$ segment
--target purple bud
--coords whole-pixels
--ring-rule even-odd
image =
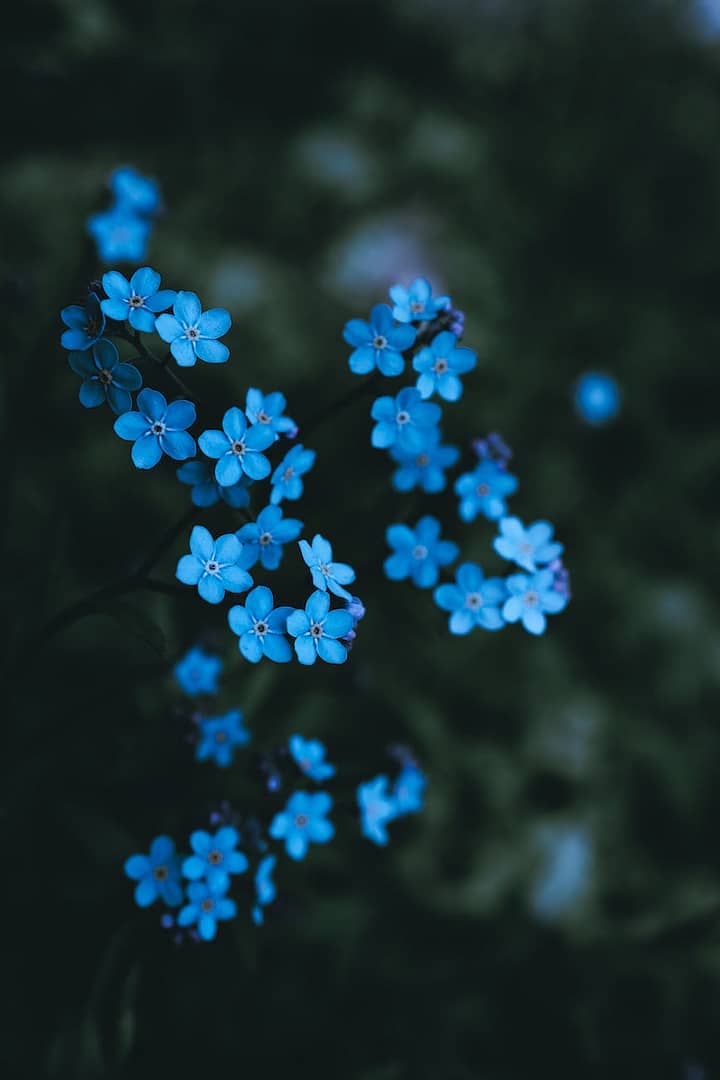
[[[164,913],[161,917],[160,921],[161,925],[164,929],[169,929],[173,927],[175,923],[175,921],[172,915],[168,913]]]
[[[448,326],[449,330],[458,338],[463,337],[465,317],[464,312],[458,309],[448,310],[449,325]]]
[[[360,598],[353,596],[351,600],[346,603],[346,609],[355,621],[358,622],[365,616],[366,610]]]
[[[472,447],[480,461],[488,460],[493,462],[499,467],[505,469],[513,455],[512,451],[499,434],[492,432],[483,438],[477,438],[472,441]]]
[[[297,437],[299,433],[299,427],[296,425],[292,425],[294,426],[290,428],[284,433],[285,437],[291,440]]]

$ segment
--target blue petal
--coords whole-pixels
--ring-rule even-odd
[[[100,406],[106,401],[106,394],[104,386],[96,379],[87,379],[81,385],[79,391],[79,400],[84,407],[89,408]],[[131,400],[127,403],[131,406]]]
[[[194,327],[198,322],[200,318],[202,310],[198,296],[194,293],[190,291],[178,291],[174,306],[174,314],[181,322]]]
[[[195,456],[196,450],[196,446],[194,438],[184,431],[169,431],[159,438],[160,445],[164,453],[174,460],[181,461]]]
[[[195,421],[197,416],[195,405],[191,402],[184,400],[178,400],[169,404],[165,413],[164,422],[169,429],[177,431],[183,431],[192,425]]]
[[[179,560],[176,571],[176,576],[182,583],[190,585],[196,586],[200,580],[204,572],[204,563],[194,555],[185,555]]]
[[[146,416],[153,420],[162,420],[165,414],[167,407],[167,403],[165,397],[160,392],[146,387],[138,396],[137,401],[138,409]]]
[[[180,337],[175,339],[171,344],[171,353],[180,367],[185,367],[195,366],[196,361],[196,347],[192,342],[184,338]]]
[[[198,357],[205,362],[215,364],[223,363],[227,361],[230,354],[230,350],[224,343],[211,339],[202,338],[196,342],[195,350]]]
[[[199,446],[206,456],[213,459],[218,459],[227,453],[230,445],[227,436],[221,431],[212,428],[201,433],[198,439]]]
[[[162,314],[156,319],[155,326],[155,330],[165,343],[170,343],[183,336],[183,328],[178,319],[171,315],[167,314]]]
[[[198,323],[198,328],[203,337],[214,339],[225,335],[229,330],[231,326],[231,318],[229,312],[224,309],[217,308],[205,311],[201,316]]]
[[[131,456],[134,464],[141,469],[149,469],[157,465],[162,456],[162,451],[158,437],[152,434],[146,434],[136,441],[133,445],[131,452]]]
[[[200,596],[209,603],[214,604],[220,603],[223,599],[225,594],[225,588],[221,580],[217,576],[207,574],[200,579],[198,586],[198,591]]]
[[[130,280],[130,286],[133,292],[138,296],[147,297],[157,292],[161,281],[161,277],[159,273],[150,267],[142,267],[134,272]],[[105,285],[105,279],[103,279],[103,283],[106,292],[108,291]]]

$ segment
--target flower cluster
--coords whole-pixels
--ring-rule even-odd
[[[133,167],[122,167],[115,170],[110,178],[109,186],[113,196],[113,202],[108,210],[90,216],[87,223],[88,231],[96,242],[99,259],[105,263],[117,262],[138,263],[144,260],[153,220],[161,208],[160,192],[155,181],[142,176]]]

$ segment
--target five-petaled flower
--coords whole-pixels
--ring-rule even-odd
[[[121,414],[132,409],[132,399],[130,391],[138,390],[142,384],[142,375],[132,364],[120,362],[118,352],[114,344],[106,339],[100,339],[88,350],[70,352],[68,356],[69,365],[75,373],[83,377],[79,392],[79,399],[82,405],[87,408],[95,407],[107,402],[114,413]]]
[[[419,373],[416,385],[423,398],[428,398],[435,392],[446,401],[456,401],[462,396],[463,388],[460,376],[470,371],[476,366],[477,358],[475,352],[465,347],[458,346],[455,334],[448,330],[442,332],[435,337],[431,344],[421,349],[413,359],[413,369]]]
[[[479,463],[473,471],[461,475],[456,481],[454,487],[455,493],[460,497],[459,508],[460,517],[467,522],[471,522],[480,514],[490,520],[497,520],[505,514],[507,509],[506,498],[517,490],[518,484],[517,478],[492,460],[486,459]]]
[[[210,363],[224,363],[229,357],[229,347],[215,339],[227,334],[231,325],[231,317],[225,309],[211,309],[203,312],[199,298],[194,292],[178,291],[173,307],[173,315],[165,314],[158,316],[155,325],[156,331],[164,341],[170,344],[170,350],[178,365],[184,367],[194,366],[197,359]]]
[[[125,872],[128,877],[138,883],[135,890],[135,901],[141,907],[147,907],[159,898],[168,906],[178,906],[182,901],[182,887],[180,881],[180,865],[173,840],[167,836],[161,835],[152,840],[149,855],[134,854],[125,861]]]
[[[255,925],[262,925],[264,921],[263,907],[267,906],[272,903],[276,896],[276,887],[271,877],[278,858],[273,855],[266,855],[259,863],[254,879],[256,902],[252,910],[252,917]]]
[[[394,305],[392,313],[395,319],[403,323],[426,320],[433,320],[439,314],[450,309],[451,305],[451,298],[446,295],[432,296],[432,285],[426,278],[418,277],[407,287],[400,284],[393,285],[389,290],[389,295]]]
[[[272,504],[279,504],[283,499],[294,500],[299,499],[303,492],[303,483],[302,476],[312,468],[317,453],[313,450],[307,449],[301,444],[297,444],[286,454],[283,460],[273,473],[271,482],[272,486],[270,500]]]
[[[405,388],[394,398],[390,396],[383,396],[376,399],[371,410],[371,416],[376,422],[371,434],[371,442],[374,448],[385,449],[395,446],[404,451],[415,453],[422,453],[434,437],[432,433],[441,416],[441,408],[437,404],[423,401],[420,392],[415,388]]]
[[[355,348],[348,361],[351,371],[356,374],[366,374],[377,368],[384,376],[397,376],[404,370],[405,362],[402,352],[413,346],[416,338],[416,330],[410,325],[394,325],[391,309],[385,304],[378,304],[372,308],[369,322],[359,319],[353,319],[346,323],[343,332],[343,336],[346,342]]]
[[[410,577],[414,584],[422,588],[430,588],[436,584],[438,576],[438,568],[452,563],[458,555],[458,546],[453,542],[440,539],[440,523],[437,518],[428,515],[421,518],[417,523],[414,529],[404,524],[395,524],[388,527],[386,534],[387,543],[394,551],[385,561],[384,568],[385,575],[392,580],[402,580]]]
[[[237,483],[227,487],[218,484],[214,475],[214,468],[209,462],[194,460],[185,462],[176,472],[177,478],[183,483],[191,486],[191,500],[193,505],[204,508],[214,505],[221,499],[234,509],[249,506],[250,498],[248,487],[252,482],[244,474]]]
[[[378,845],[385,846],[388,842],[386,826],[396,815],[395,801],[388,789],[388,777],[384,775],[379,775],[371,780],[360,784],[357,789],[357,799],[361,817],[361,827],[363,835]]]
[[[335,776],[335,767],[325,760],[326,748],[320,740],[306,739],[298,734],[290,737],[288,746],[291,755],[302,772],[311,779],[318,783]]]
[[[288,434],[298,429],[293,419],[283,414],[286,407],[286,398],[281,392],[277,391],[264,395],[258,388],[249,388],[246,395],[245,414],[250,424],[262,424],[269,425],[274,434],[276,439],[282,434]]]
[[[495,538],[493,545],[496,552],[504,558],[514,562],[528,572],[533,573],[541,566],[551,562],[559,557],[565,548],[558,541],[552,541],[553,527],[549,522],[543,520],[535,522],[526,528],[518,517],[505,517],[500,520],[499,525],[501,535]]]
[[[137,263],[145,259],[147,251],[147,244],[151,230],[151,223],[138,216],[124,206],[115,206],[109,210],[91,215],[87,223],[88,233],[95,239],[100,259],[105,263],[122,262]]]
[[[141,215],[152,215],[160,209],[160,193],[157,183],[152,179],[143,176],[134,168],[130,166],[122,166],[114,170],[110,180],[110,187],[119,205],[125,210]]]
[[[61,319],[67,328],[61,336],[61,345],[68,350],[81,351],[88,349],[101,339],[105,329],[106,321],[97,294],[90,292],[84,305],[71,305],[61,310]]]
[[[557,614],[567,606],[567,597],[555,588],[555,576],[552,570],[544,569],[531,575],[517,574],[508,577],[506,583],[510,596],[505,602],[502,612],[504,619],[509,623],[520,621],[526,630],[535,635],[541,635],[546,629],[546,614]]]
[[[174,676],[181,689],[189,696],[196,696],[200,694],[216,694],[218,689],[218,679],[223,667],[223,661],[218,657],[210,654],[196,645],[188,651],[174,667]]]
[[[209,603],[216,604],[222,602],[226,590],[233,593],[240,593],[252,587],[253,580],[249,573],[239,565],[242,553],[242,545],[234,534],[225,534],[215,540],[205,527],[198,525],[193,528],[190,538],[190,554],[182,556],[177,565],[176,576],[182,583],[197,586],[200,596]]]
[[[177,921],[179,927],[186,927],[197,925],[199,937],[206,941],[213,940],[217,934],[217,921],[225,921],[236,917],[237,909],[234,901],[223,895],[223,892],[212,888],[205,881],[193,881],[188,886],[187,891],[188,903],[179,910]]]
[[[265,656],[272,661],[282,663],[290,661],[292,657],[292,651],[289,643],[284,635],[287,631],[287,621],[294,609],[290,607],[282,607],[274,608],[273,592],[266,586],[259,586],[249,592],[244,605],[235,605],[228,611],[228,623],[231,629],[239,638],[238,646],[242,655],[252,663],[257,663]]]
[[[201,830],[194,831],[190,837],[190,845],[194,853],[183,860],[182,867],[183,875],[192,880],[204,879],[214,892],[223,892],[230,886],[230,875],[243,873],[248,868],[248,861],[245,855],[237,849],[240,834],[233,826],[223,826],[214,834]]]
[[[325,818],[332,806],[332,797],[326,792],[309,793],[300,791],[292,794],[288,800],[284,810],[275,815],[270,826],[269,833],[272,838],[284,840],[287,854],[295,860],[303,859],[311,842],[321,844],[330,841],[334,834],[334,826]]]
[[[461,455],[458,447],[449,445],[440,445],[440,431],[434,427],[428,434],[424,448],[418,452],[403,450],[398,446],[393,446],[390,451],[391,456],[400,466],[393,475],[392,482],[396,490],[406,492],[418,487],[430,495],[441,491],[447,486],[444,470],[455,465]]]
[[[284,518],[280,506],[270,505],[260,511],[255,522],[246,523],[237,531],[236,535],[243,545],[243,565],[249,569],[259,560],[265,569],[274,570],[279,566],[283,552],[282,545],[298,538],[304,523],[298,519]]]
[[[464,636],[477,626],[487,630],[499,630],[504,624],[500,609],[507,596],[507,590],[504,580],[500,578],[485,579],[481,567],[473,563],[464,563],[457,568],[456,584],[443,584],[437,587],[434,594],[435,603],[443,610],[451,613],[448,624],[451,633]]]
[[[220,716],[203,718],[200,722],[199,735],[195,756],[196,761],[213,760],[219,767],[227,767],[232,763],[235,747],[247,745],[251,737],[249,732],[243,725],[243,715],[240,710],[234,709]]]
[[[352,600],[352,595],[343,586],[355,581],[355,571],[350,565],[339,562],[333,562],[331,543],[319,534],[315,534],[311,545],[305,540],[299,540],[299,546],[303,559],[311,571],[312,581],[316,589],[330,592],[347,600]]]
[[[196,410],[194,404],[185,400],[177,400],[168,405],[164,396],[158,391],[146,388],[139,393],[137,399],[137,411],[126,412],[116,419],[113,430],[122,439],[133,442],[131,454],[132,460],[137,468],[148,469],[157,465],[163,454],[179,461],[193,457],[196,451],[195,439],[185,430],[196,421]]]
[[[170,307],[175,302],[176,294],[174,290],[159,290],[161,275],[149,267],[144,267],[137,270],[129,280],[117,270],[104,273],[102,282],[107,298],[102,301],[100,306],[106,317],[121,322],[127,320],[134,330],[151,333],[155,327],[156,315]]]
[[[200,448],[207,457],[216,459],[215,478],[220,486],[230,486],[236,484],[244,474],[253,480],[260,480],[269,475],[272,468],[268,459],[262,452],[275,442],[275,435],[268,424],[255,424],[248,427],[246,416],[239,407],[231,407],[224,415],[222,423],[223,430],[212,429],[204,431],[199,437]]]
[[[328,593],[319,590],[312,593],[308,600],[304,611],[297,609],[287,618],[287,631],[295,639],[295,649],[299,662],[305,665],[314,665],[318,655],[326,663],[339,664],[344,663],[347,658],[347,649],[338,639],[343,637],[353,628],[353,619],[347,610],[330,610],[330,598]]]

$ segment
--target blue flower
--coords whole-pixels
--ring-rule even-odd
[[[373,779],[359,785],[357,789],[357,799],[361,817],[362,834],[376,844],[382,846],[387,845],[388,841],[386,826],[396,815],[396,806],[394,798],[388,791],[388,777],[384,775],[379,775]]]
[[[272,879],[272,875],[278,858],[273,855],[267,855],[259,863],[254,880],[256,903],[252,910],[252,917],[255,925],[262,925],[264,921],[263,907],[267,906],[273,902],[277,893],[276,887]]]
[[[332,561],[332,548],[329,542],[318,533],[313,537],[312,546],[305,540],[300,540],[299,545],[302,556],[306,564],[310,568],[313,583],[316,589],[327,590],[344,599],[351,600],[353,596],[343,586],[355,581],[355,572],[352,567],[347,564]]]
[[[122,439],[133,442],[131,454],[132,460],[137,468],[146,469],[154,467],[162,457],[163,453],[175,460],[183,460],[194,456],[196,449],[195,439],[185,430],[196,421],[196,408],[190,401],[180,400],[168,404],[161,392],[146,388],[139,393],[137,399],[138,411],[125,412],[115,421],[114,431]]]
[[[239,638],[238,646],[242,655],[252,663],[257,663],[265,656],[272,661],[280,663],[289,662],[292,658],[292,650],[285,636],[288,617],[295,610],[290,607],[282,607],[274,608],[273,592],[266,586],[258,586],[249,592],[244,605],[235,605],[228,611],[228,621],[230,628]]]
[[[291,418],[284,415],[286,404],[285,396],[280,392],[272,392],[264,396],[257,388],[251,388],[247,390],[246,399],[245,414],[250,424],[264,424],[269,425],[276,438],[281,434],[287,434],[297,430],[297,426]]]
[[[217,503],[221,498],[230,506],[234,508],[242,508],[249,505],[250,499],[248,487],[252,482],[244,474],[239,482],[228,487],[221,487],[214,478],[214,471],[209,462],[195,460],[184,463],[176,472],[178,480],[192,487],[191,498],[193,505],[200,507],[208,507]]]
[[[404,388],[396,397],[384,396],[376,399],[371,410],[371,417],[377,422],[371,434],[371,442],[374,448],[385,449],[396,446],[401,450],[413,453],[421,453],[434,437],[431,433],[441,417],[441,410],[438,404],[423,402],[419,391],[414,388]]]
[[[406,764],[401,771],[394,784],[392,795],[396,817],[402,816],[406,814],[418,812],[423,809],[423,793],[428,781],[420,769],[415,764]]]
[[[198,358],[209,363],[224,363],[230,355],[228,347],[215,339],[227,334],[231,325],[231,317],[225,309],[211,309],[203,312],[199,298],[194,292],[178,291],[173,307],[173,315],[165,314],[158,316],[155,325],[156,331],[165,342],[170,343],[170,350],[178,365],[184,367],[193,366]]]
[[[249,570],[259,559],[264,569],[275,570],[279,565],[283,554],[282,545],[296,539],[302,530],[304,522],[291,518],[283,518],[280,506],[269,505],[260,511],[255,522],[246,523],[237,531],[236,535],[243,545],[243,563]]]
[[[476,366],[477,358],[475,352],[467,348],[458,346],[455,334],[448,330],[437,335],[430,345],[421,349],[413,359],[413,369],[420,373],[416,385],[423,398],[428,398],[436,391],[445,401],[457,401],[462,395],[463,387],[460,375],[467,373]]]
[[[449,564],[455,560],[459,550],[456,544],[450,541],[440,540],[440,522],[434,516],[423,516],[413,529],[403,523],[389,526],[386,533],[387,542],[394,552],[385,560],[384,569],[386,576],[392,580],[402,580],[410,577],[414,584],[421,588],[430,588],[436,584],[438,576],[438,568]]]
[[[91,215],[87,223],[88,232],[96,242],[99,257],[104,263],[123,262],[137,264],[146,258],[148,241],[151,231],[151,224],[122,206],[117,206],[107,211]]]
[[[334,834],[333,824],[324,817],[332,807],[332,797],[325,792],[309,793],[300,791],[292,794],[283,810],[275,815],[270,826],[269,833],[272,838],[284,840],[287,854],[295,860],[303,859],[311,842],[322,844],[331,840]]]
[[[223,826],[214,834],[201,830],[194,831],[190,837],[190,845],[194,854],[184,859],[182,866],[183,875],[192,880],[204,879],[212,890],[217,893],[225,892],[230,884],[230,875],[243,873],[248,868],[248,861],[245,855],[236,849],[239,841],[239,835],[236,829],[231,826]]]
[[[68,350],[83,351],[89,348],[99,341],[104,332],[106,323],[105,317],[101,309],[99,298],[95,293],[90,292],[84,306],[78,305],[72,305],[65,308],[61,311],[61,319],[67,328],[61,336],[61,345]]]
[[[211,888],[205,881],[195,881],[188,884],[187,892],[189,903],[182,907],[178,914],[177,922],[180,927],[188,927],[196,923],[199,935],[205,941],[213,940],[217,934],[217,921],[225,921],[236,917],[237,910],[235,902],[223,895],[221,891]]]
[[[250,740],[250,734],[243,724],[243,713],[237,709],[220,716],[203,718],[200,723],[200,737],[196,748],[195,759],[199,761],[212,760],[220,767],[227,767],[232,763],[235,746],[245,746]]]
[[[315,781],[319,783],[334,776],[336,771],[333,765],[325,761],[326,748],[320,740],[307,740],[295,733],[289,740],[289,750],[294,760],[303,773]]]
[[[119,272],[115,270],[105,273],[102,280],[103,288],[108,298],[101,301],[101,308],[106,317],[121,322],[128,320],[131,327],[137,331],[152,332],[155,327],[156,314],[165,310],[174,303],[177,293],[173,290],[159,290],[161,279],[160,274],[148,266],[137,270],[129,280]]]
[[[348,361],[351,371],[356,374],[367,374],[376,367],[384,376],[397,376],[404,370],[405,362],[402,352],[413,346],[416,338],[415,328],[406,325],[394,326],[391,309],[385,304],[378,304],[372,308],[369,323],[355,318],[346,323],[342,334],[346,342],[355,347]]]
[[[218,690],[218,679],[223,667],[222,661],[219,657],[208,654],[202,648],[195,646],[188,651],[174,667],[174,675],[177,682],[183,692],[192,697],[201,694],[215,694]]]
[[[198,525],[193,528],[190,538],[190,554],[180,558],[175,575],[182,583],[197,586],[200,597],[215,605],[223,600],[226,590],[233,593],[241,593],[252,586],[253,580],[249,573],[239,565],[242,553],[242,545],[234,534],[225,534],[214,540],[211,534],[205,527]]]
[[[496,552],[504,558],[513,562],[529,572],[535,572],[539,567],[556,559],[561,555],[564,549],[562,544],[552,541],[553,527],[548,521],[537,521],[525,529],[521,520],[516,517],[504,517],[499,522],[501,535],[494,540],[493,546]]]
[[[113,412],[119,415],[132,409],[131,391],[139,389],[142,384],[142,377],[138,369],[128,363],[121,363],[115,345],[107,339],[101,339],[88,350],[70,352],[68,356],[69,365],[75,373],[83,377],[78,399],[85,408],[97,407],[107,401]]]
[[[167,836],[160,835],[153,840],[148,855],[135,854],[126,860],[124,868],[127,876],[138,883],[135,890],[135,900],[139,907],[147,907],[159,898],[168,906],[178,906],[182,900],[182,888],[180,882],[180,865],[173,840]]]
[[[157,183],[153,180],[143,176],[130,166],[122,166],[113,171],[110,181],[110,187],[119,205],[126,210],[142,215],[152,215],[160,209],[160,193]]]
[[[477,626],[487,630],[498,630],[504,625],[500,607],[508,595],[504,580],[497,578],[485,579],[481,567],[472,563],[464,563],[457,568],[456,584],[443,584],[437,587],[434,594],[435,603],[444,610],[451,613],[448,625],[452,634],[465,635]]]
[[[576,407],[581,417],[589,423],[595,425],[600,425],[612,419],[617,415],[620,405],[620,394],[618,384],[614,378],[604,373],[593,372],[584,374],[578,381],[575,392],[575,401]]]
[[[448,310],[451,306],[451,300],[449,296],[443,295],[432,298],[432,287],[430,282],[422,277],[418,277],[407,287],[397,284],[392,286],[389,290],[389,295],[394,305],[392,313],[394,318],[400,322],[407,323],[414,321],[433,320],[441,312]]]
[[[393,475],[392,482],[395,489],[404,492],[420,487],[428,494],[437,493],[445,489],[446,481],[444,470],[455,465],[460,457],[459,448],[454,446],[441,446],[439,429],[435,428],[429,431],[424,447],[420,452],[403,450],[394,445],[390,451],[391,456],[400,466]]]
[[[461,475],[456,481],[454,487],[455,492],[460,498],[459,509],[460,517],[467,522],[471,522],[480,514],[490,520],[497,520],[507,512],[506,496],[512,495],[517,489],[518,483],[517,478],[492,461],[486,459],[479,463],[473,471]]]
[[[347,656],[347,649],[338,639],[343,637],[353,628],[353,617],[345,610],[330,611],[330,598],[328,592],[314,591],[308,600],[304,610],[295,610],[287,619],[287,631],[295,640],[295,649],[299,662],[305,665],[313,665],[318,655],[325,662],[335,664],[345,663]]]
[[[555,588],[555,576],[551,570],[546,569],[529,576],[521,574],[511,575],[507,580],[507,587],[510,594],[503,607],[503,616],[508,623],[521,622],[526,630],[535,635],[541,635],[546,628],[546,614],[555,614],[560,612],[567,606],[567,598]]]
[[[283,460],[275,470],[272,476],[272,489],[270,498],[271,504],[278,504],[284,499],[295,500],[299,499],[303,492],[303,482],[301,477],[311,469],[314,463],[316,455],[314,450],[305,449],[302,444],[297,444],[286,454]]]
[[[199,437],[200,448],[207,457],[218,460],[215,469],[215,478],[220,486],[231,486],[237,483],[244,474],[254,481],[267,477],[271,470],[270,462],[261,451],[267,449],[276,438],[268,425],[256,424],[248,428],[246,417],[239,407],[231,407],[223,416],[223,430],[206,430]]]

